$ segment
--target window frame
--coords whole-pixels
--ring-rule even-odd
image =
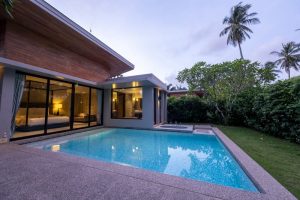
[[[111,99],[110,103],[111,113],[111,119],[115,119],[130,120],[143,120],[144,116],[143,111],[144,107],[143,109],[143,104],[142,107],[142,116],[141,118],[129,117],[125,118],[113,117],[113,92],[114,90],[123,89],[139,88],[141,88],[142,92],[142,105],[144,101],[143,98],[144,94],[143,93],[143,87],[141,86],[136,86],[134,87],[118,88],[113,88],[111,89],[111,93],[110,97]]]
[[[104,117],[103,116],[104,112],[103,107],[104,109],[104,89],[82,84],[79,84],[71,81],[63,80],[56,78],[48,77],[20,71],[16,71],[16,73],[22,74],[26,76],[30,76],[44,79],[47,81],[45,109],[46,110],[45,115],[45,122],[44,126],[43,133],[39,134],[26,136],[15,138],[10,138],[10,141],[12,141],[30,138],[42,136],[49,135],[66,132],[76,130],[84,129],[103,126],[103,121]],[[72,91],[71,98],[70,123],[70,127],[68,130],[56,131],[48,133],[47,130],[48,130],[47,125],[48,127],[48,120],[49,114],[48,116],[49,102],[50,80],[63,82],[71,84]],[[101,119],[100,124],[92,125],[90,125],[90,117],[89,120],[89,124],[87,127],[75,128],[73,127],[74,123],[74,114],[75,98],[74,100],[75,94],[75,86],[77,85],[83,86],[89,88],[89,96],[91,96],[91,92],[92,88],[101,91],[102,97],[101,105],[98,105],[102,107],[101,108],[100,121]],[[89,101],[89,111],[91,108],[91,98]],[[28,111],[27,110],[26,115],[28,115]]]

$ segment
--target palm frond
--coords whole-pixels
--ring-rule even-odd
[[[279,57],[282,56],[281,52],[273,51],[269,54],[274,55],[275,55]]]
[[[234,6],[230,9],[230,15],[225,17],[223,20],[223,24],[229,25],[221,31],[219,35],[222,36],[227,35],[227,44],[230,44],[234,46],[241,43],[248,38],[250,38],[250,33],[253,33],[251,29],[247,26],[249,25],[261,23],[259,19],[255,17],[258,14],[255,12],[249,13],[249,9],[253,6],[251,4],[247,4],[243,5],[244,4],[241,2]],[[242,52],[241,55],[242,57]]]
[[[282,48],[280,52],[275,51],[271,52],[271,54],[276,55],[279,59],[274,62],[277,65],[281,67],[279,68],[285,69],[285,70],[289,75],[290,78],[290,69],[292,68],[298,71],[300,68],[300,50],[299,45],[294,42],[289,42],[285,44],[282,44]]]
[[[14,0],[1,0],[2,2],[2,6],[3,6],[6,13],[12,18],[13,18],[12,12],[13,8]]]

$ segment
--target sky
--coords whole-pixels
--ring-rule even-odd
[[[135,65],[135,69],[124,74],[124,76],[152,73],[166,83],[180,84],[176,81],[177,73],[181,70],[192,66],[199,61],[204,61],[211,64],[234,60],[240,57],[238,48],[226,45],[226,37],[218,37],[224,26],[222,22],[224,17],[229,15],[230,8],[240,2],[235,0],[123,0],[45,0],[50,4],[78,24],[90,32],[99,39]],[[257,12],[261,24],[249,26],[253,31],[251,38],[242,43],[244,58],[263,63],[276,60],[275,55],[270,55],[270,51],[280,51],[282,44],[291,41],[300,42],[300,31],[294,31],[300,27],[300,0],[249,0],[243,2],[252,5],[251,12]],[[278,79],[287,79],[287,74],[283,70]],[[292,70],[290,76],[298,76],[300,72]]]

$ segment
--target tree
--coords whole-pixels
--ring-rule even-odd
[[[300,68],[300,45],[298,45],[294,42],[290,42],[286,44],[282,44],[282,48],[280,52],[276,51],[271,52],[271,54],[275,55],[280,58],[278,59],[274,62],[274,63],[279,66],[287,72],[289,78],[290,80],[290,70],[293,68],[298,71]]]
[[[187,90],[187,88],[183,86],[179,85],[178,87],[178,85],[174,86],[172,84],[168,84],[167,86],[167,90],[170,91],[186,90]]]
[[[13,18],[12,13],[13,6],[14,2],[14,0],[1,0],[2,2],[2,6],[3,6],[6,13],[12,18]]]
[[[175,88],[172,84],[168,84],[167,87],[168,92],[169,91],[173,91],[176,90],[176,86]]]
[[[231,8],[230,15],[229,17],[225,17],[223,21],[223,24],[228,26],[224,28],[220,34],[220,37],[225,35],[228,34],[227,41],[227,45],[231,44],[235,47],[238,45],[240,53],[241,59],[244,59],[241,47],[241,43],[247,39],[245,38],[250,38],[250,37],[249,33],[253,33],[253,32],[248,26],[248,25],[261,23],[259,19],[253,16],[257,16],[257,12],[249,13],[248,12],[251,7],[252,6],[250,4],[242,5],[242,2]]]
[[[261,85],[274,79],[274,77],[270,77],[270,73],[266,76],[265,70],[261,69],[259,63],[255,62],[251,62],[248,60],[239,59],[231,62],[223,62],[225,63],[211,65],[204,62],[199,62],[189,69],[185,68],[184,70],[180,71],[177,77],[178,81],[182,83],[185,82],[188,84],[190,90],[194,90],[196,88],[202,88],[205,94],[204,97],[207,101],[209,105],[212,105],[220,116],[223,123],[228,125],[228,121],[232,112],[233,107],[237,98],[238,94],[249,89],[255,88],[259,88]]]
[[[275,81],[278,76],[279,73],[281,73],[281,71],[277,69],[277,67],[275,63],[270,61],[269,61],[264,64],[264,66],[259,70],[261,70],[260,72],[262,75],[262,77],[264,81],[264,83],[269,83],[273,81]]]

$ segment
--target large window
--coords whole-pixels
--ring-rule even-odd
[[[14,136],[21,137],[31,135],[44,134],[45,122],[46,107],[47,85],[47,79],[40,78],[31,76],[26,76],[21,103],[15,119],[16,127],[16,132],[19,133]]]
[[[90,93],[90,89],[89,87],[81,86],[77,85],[79,86],[75,86],[74,111],[74,127],[76,128],[80,128],[89,126],[89,109],[90,99],[89,101]]]
[[[142,119],[142,101],[143,97],[142,92],[142,88],[138,87],[138,88],[115,89],[112,90],[112,101],[111,112],[112,118],[133,119]]]
[[[47,123],[47,133],[51,133],[53,132],[69,130],[70,128],[71,106],[71,104],[72,84],[60,81],[50,80],[49,95],[49,101]]]
[[[12,138],[22,138],[45,134],[49,134],[59,132],[75,129],[94,126],[102,124],[102,90],[63,81],[29,75],[26,76],[21,102],[15,119],[16,125],[15,132]]]
[[[90,117],[90,125],[95,126],[93,125],[98,125],[102,124],[101,111],[102,99],[102,92],[103,91],[92,88],[91,89],[91,100]],[[100,101],[101,103],[99,103]]]

